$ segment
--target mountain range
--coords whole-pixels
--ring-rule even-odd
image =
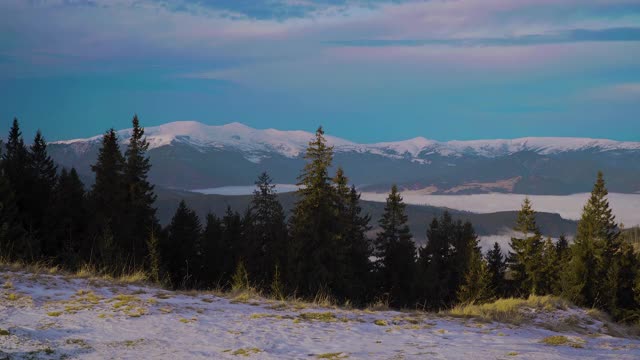
[[[624,142],[602,139],[578,138],[529,138],[440,142],[419,137],[403,141],[363,144],[328,135],[327,140],[335,149],[334,166],[342,166],[352,182],[367,191],[387,191],[392,182],[404,189],[417,190],[432,194],[463,194],[497,192],[508,193],[561,195],[589,191],[598,170],[604,171],[610,192],[640,193],[640,142]],[[149,155],[153,165],[150,180],[161,187],[186,190],[252,184],[260,172],[268,171],[276,183],[294,183],[304,164],[304,151],[314,134],[303,131],[283,131],[272,129],[255,129],[239,123],[212,126],[192,121],[180,121],[145,129],[150,146]],[[87,179],[91,178],[90,165],[95,161],[102,135],[89,138],[61,141],[50,143],[49,152],[60,165],[68,167],[74,166]],[[124,149],[130,135],[130,129],[117,131]]]

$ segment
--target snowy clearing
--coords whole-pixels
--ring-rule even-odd
[[[572,308],[537,314],[528,325],[508,325],[415,312],[382,311],[378,312],[315,307],[308,304],[278,302],[262,299],[237,298],[233,300],[206,293],[178,293],[147,286],[116,284],[102,280],[73,278],[63,275],[36,274],[9,270],[2,272],[0,295],[0,358],[60,359],[65,358],[100,359],[172,359],[201,358],[230,359],[345,359],[561,359],[572,358],[595,359],[640,359],[640,339],[612,337],[603,333],[604,324],[588,316],[584,310]],[[571,329],[558,333],[559,324],[572,325]]]

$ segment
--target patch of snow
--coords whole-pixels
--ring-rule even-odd
[[[531,310],[527,315],[534,320],[519,326],[499,323],[490,323],[419,312],[378,311],[374,312],[313,307],[298,309],[288,304],[262,299],[252,299],[243,303],[205,293],[184,293],[167,291],[149,286],[115,284],[103,280],[73,279],[62,275],[32,274],[16,271],[4,271],[3,280],[12,282],[12,288],[0,288],[0,329],[9,331],[9,335],[0,335],[0,355],[10,358],[153,359],[297,359],[313,359],[330,354],[351,359],[422,359],[427,358],[450,359],[505,359],[515,356],[519,359],[564,359],[568,358],[619,359],[636,359],[640,357],[640,339],[609,336],[603,332],[603,323],[588,316],[585,310],[572,308],[547,312]],[[566,336],[581,347],[544,345],[540,340],[555,335]],[[555,324],[576,323],[582,330],[578,332],[569,329],[562,332],[550,330]],[[332,313],[328,322],[304,318],[303,313]],[[16,300],[5,300],[10,294],[17,294]]]

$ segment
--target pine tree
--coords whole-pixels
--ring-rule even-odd
[[[623,242],[620,246],[620,250],[617,254],[612,264],[610,275],[612,278],[608,283],[616,285],[612,305],[609,311],[613,314],[616,319],[627,322],[632,322],[640,320],[640,301],[636,301],[635,290],[635,282],[640,273],[640,260],[634,250],[633,246],[627,242]]]
[[[373,267],[370,258],[372,254],[372,250],[371,243],[365,234],[372,228],[369,224],[371,218],[368,214],[363,216],[360,204],[360,195],[353,185],[350,190],[344,220],[346,225],[344,229],[344,237],[346,240],[346,256],[345,263],[347,267],[344,276],[347,285],[345,295],[355,303],[363,303],[372,295],[369,289],[372,285],[372,273]]]
[[[575,241],[571,248],[572,255],[568,270],[564,293],[579,305],[610,309],[614,306],[616,289],[615,276],[610,275],[621,246],[618,229],[607,199],[608,192],[605,186],[602,172],[599,172],[589,200],[585,206],[579,223]]]
[[[489,301],[495,297],[491,286],[491,275],[488,270],[488,266],[479,251],[477,252],[472,252],[469,259],[468,268],[463,281],[458,292],[458,302],[469,304],[478,303],[483,303]]]
[[[224,282],[225,283],[229,282],[234,271],[238,263],[246,257],[247,246],[244,242],[244,227],[245,223],[239,213],[234,211],[228,206],[225,214],[222,219],[222,243],[225,250],[220,254],[224,257],[221,266]]]
[[[305,154],[306,164],[299,178],[297,196],[297,201],[294,207],[290,220],[291,255],[289,268],[287,273],[294,288],[304,296],[312,296],[324,289],[332,289],[339,279],[339,275],[335,270],[338,264],[335,254],[336,234],[335,235],[336,213],[334,202],[334,192],[328,172],[333,156],[333,148],[327,145],[322,127],[316,131],[314,139],[310,142]]]
[[[264,171],[255,183],[257,188],[254,193],[250,209],[250,219],[245,219],[246,226],[245,233],[248,238],[248,260],[249,272],[254,280],[261,286],[266,287],[273,277],[273,272],[277,264],[287,263],[287,231],[283,207],[278,200],[276,191],[271,179],[268,174]]]
[[[503,297],[506,289],[505,284],[505,280],[506,262],[502,253],[502,250],[499,244],[495,241],[493,248],[487,252],[486,258],[487,262],[487,268],[490,280],[489,285],[490,288],[493,293],[494,297]]]
[[[14,260],[18,254],[26,253],[26,249],[22,248],[26,245],[24,239],[25,233],[19,218],[18,209],[15,202],[15,196],[8,180],[5,176],[4,165],[4,160],[0,164],[0,259],[7,260]],[[3,145],[0,140],[0,154],[2,151]]]
[[[201,264],[199,265],[200,277],[204,285],[215,287],[219,286],[223,282],[226,270],[223,265],[231,253],[231,249],[225,247],[222,237],[222,220],[212,213],[209,213],[206,218],[206,225],[202,237],[202,247]]]
[[[529,199],[525,198],[521,209],[519,212],[514,230],[523,237],[512,237],[510,244],[512,250],[507,257],[507,262],[512,285],[513,295],[522,296],[527,296],[531,294],[537,294],[540,290],[542,278],[542,241],[540,232],[535,219],[536,214]]]
[[[150,145],[144,135],[145,130],[140,126],[138,116],[134,115],[132,122],[133,126],[127,149],[125,153],[126,161],[124,168],[124,184],[126,191],[127,220],[125,224],[128,240],[127,248],[134,266],[140,265],[147,255],[146,241],[154,230],[159,226],[156,217],[154,186],[148,180],[148,174],[151,168],[150,160],[146,154]]]
[[[376,265],[382,292],[388,295],[393,306],[406,306],[412,304],[415,300],[415,278],[416,268],[415,264],[416,250],[407,222],[408,218],[405,212],[405,205],[396,185],[393,185],[387,199],[382,217],[379,221],[380,232],[378,232],[375,242],[375,254],[377,258]]]
[[[30,162],[32,182],[30,191],[27,198],[28,208],[27,210],[32,220],[32,225],[35,231],[36,236],[40,239],[40,247],[43,256],[48,258],[55,257],[59,248],[54,246],[48,246],[47,240],[51,238],[47,236],[48,229],[45,229],[45,223],[51,222],[46,218],[48,214],[47,209],[51,206],[52,194],[57,182],[57,167],[47,152],[47,143],[38,129],[29,153],[31,160]]]
[[[565,235],[564,234],[560,236],[560,237],[556,243],[556,254],[558,261],[560,264],[564,264],[570,257],[570,253],[569,244]]]
[[[33,260],[40,255],[40,246],[34,226],[32,217],[29,211],[29,198],[30,190],[34,182],[31,164],[31,158],[22,136],[19,125],[18,120],[14,118],[9,134],[5,152],[2,157],[4,175],[9,184],[14,200],[17,218],[20,227],[24,230],[23,235],[17,238],[12,242],[11,251],[14,258],[26,260]]]
[[[187,207],[183,199],[180,203],[174,215],[168,228],[168,236],[166,242],[162,248],[161,257],[166,264],[173,287],[187,288],[196,285],[198,279],[194,278],[199,262],[198,255],[201,232],[201,224],[195,212]]]
[[[74,167],[69,171],[63,168],[52,194],[51,205],[48,212],[46,226],[48,230],[47,242],[43,252],[58,257],[58,262],[73,269],[80,265],[82,259],[88,259],[90,255],[90,244],[87,240],[87,229],[88,213],[84,187]]]
[[[453,220],[448,212],[444,212],[440,219],[434,217],[427,230],[427,245],[419,251],[419,261],[421,272],[420,288],[427,306],[431,308],[438,309],[446,306],[454,300],[455,292],[459,290],[453,283],[453,270],[452,266],[453,252],[453,239],[456,229]]]
[[[91,168],[95,175],[95,182],[90,193],[90,206],[93,217],[91,231],[96,239],[101,240],[112,239],[113,243],[108,246],[104,243],[94,244],[93,248],[97,252],[97,256],[104,265],[113,265],[120,269],[124,258],[128,254],[124,252],[130,249],[126,243],[126,233],[123,228],[126,209],[124,186],[124,159],[119,147],[117,133],[111,129],[104,134],[96,163]],[[112,256],[103,256],[102,252],[108,247]],[[108,264],[104,262],[117,262],[121,264]]]
[[[559,294],[560,288],[559,276],[560,270],[560,266],[557,249],[551,238],[547,238],[542,245],[542,268],[539,270],[540,274],[540,285],[537,293],[540,295],[555,294]]]

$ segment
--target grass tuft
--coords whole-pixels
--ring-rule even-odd
[[[478,305],[474,304],[459,305],[445,313],[453,317],[475,318],[479,318],[486,321],[494,321],[506,323],[519,324],[526,320],[525,314],[520,310],[524,308],[532,308],[537,310],[552,311],[559,309],[567,309],[569,304],[566,300],[552,296],[531,296],[527,299],[513,298],[499,299],[492,303]]]
[[[306,313],[301,313],[299,316],[300,319],[310,321],[332,322],[336,322],[337,320],[335,314],[330,312],[310,312]]]

